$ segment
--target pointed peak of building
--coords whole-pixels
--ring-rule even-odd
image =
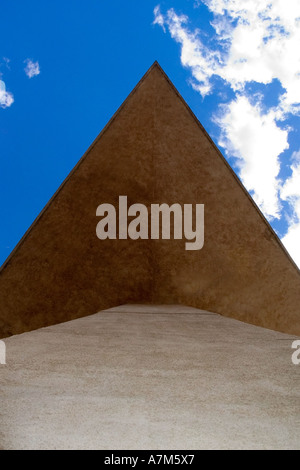
[[[130,302],[149,303],[184,304],[230,316],[240,320],[293,334],[300,334],[300,276],[280,242],[233,171],[160,65],[155,61],[117,111],[78,163],[17,246],[0,271],[0,337],[25,331],[91,314],[103,309]],[[132,238],[126,236],[98,239],[96,229],[100,214],[96,212],[100,204],[112,206],[113,212],[120,215],[125,196],[129,209],[136,203],[147,208],[160,205],[180,207],[198,205],[205,205],[204,230],[204,246],[196,251],[185,250],[183,239]],[[170,233],[176,232],[174,222]]]
[[[176,91],[179,94],[176,88],[161,65],[159,63],[156,59],[151,66],[148,69],[137,84],[135,88],[136,89],[139,85],[142,82],[149,76],[150,76],[156,71],[157,71],[161,72],[161,76],[165,78]]]

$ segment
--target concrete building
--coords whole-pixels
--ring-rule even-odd
[[[154,63],[55,194],[2,267],[0,274],[0,338],[7,338],[7,365],[1,366],[2,386],[0,445],[4,448],[231,448],[299,448],[299,367],[291,362],[291,345],[300,333],[300,272],[274,232],[220,152],[158,64]],[[100,240],[96,235],[98,205],[107,203],[119,210],[119,196],[127,196],[128,206],[139,203],[150,211],[153,204],[204,205],[204,246],[198,250],[185,250],[186,239],[141,239],[121,238]]]

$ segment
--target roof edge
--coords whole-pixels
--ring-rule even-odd
[[[288,259],[294,267],[300,276],[300,269],[287,250],[274,230],[258,206],[242,182],[238,176],[228,162],[220,150],[210,136],[201,123],[192,110],[168,76],[156,60],[151,67],[151,69],[156,65],[160,71],[174,91],[178,97],[180,99],[204,134],[209,141],[217,152],[219,156],[223,161],[229,171],[235,179],[250,201],[267,227],[273,237]]]
[[[8,256],[0,268],[0,275],[7,266],[13,257],[29,235],[31,231],[43,216],[46,211],[58,195],[68,181],[80,166],[88,155],[111,125],[130,99],[154,68],[158,68],[158,69],[189,112],[205,136],[217,152],[231,174],[240,186],[265,224],[267,228],[287,258],[296,270],[299,276],[300,274],[300,269],[295,262],[257,205],[235,172],[225,158],[192,110],[177,89],[166,73],[159,64],[156,59],[119,107],[86,151],[66,177],[38,215],[31,224],[17,244]]]
[[[0,267],[0,275],[7,266],[11,260],[18,250],[22,245],[32,230],[37,224],[43,216],[46,211],[50,206],[68,181],[80,166],[98,142],[103,135],[108,129],[121,111],[126,105],[131,96],[137,91],[141,84],[149,74],[157,66],[164,75],[164,71],[159,64],[156,59],[154,62],[138,82],[106,124],[79,160],[71,170],[63,181],[43,208],[36,217],[19,241],[8,256]]]

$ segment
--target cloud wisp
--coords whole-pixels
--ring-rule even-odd
[[[298,0],[290,0],[288,9],[284,0],[273,0],[267,3],[256,0],[202,0],[214,15],[214,20],[210,23],[214,30],[214,38],[218,44],[218,48],[212,48],[202,43],[197,27],[193,31],[188,27],[189,21],[188,17],[184,15],[178,15],[172,8],[162,15],[159,5],[154,9],[154,24],[158,24],[168,30],[172,38],[181,45],[181,64],[190,68],[196,89],[204,96],[212,91],[211,78],[216,75],[222,78],[235,90],[243,90],[246,83],[253,81],[267,85],[277,78],[285,90],[281,100],[281,108],[283,112],[295,111],[294,106],[299,110],[300,96],[299,78],[300,74],[300,4]]]
[[[271,218],[280,218],[281,209],[279,197],[280,182],[278,178],[280,167],[279,155],[289,147],[288,140],[288,132],[279,128],[276,124],[272,109],[267,113],[263,113],[259,105],[252,105],[246,96],[237,95],[236,99],[221,107],[220,119],[215,119],[221,130],[220,145],[226,149],[226,154],[236,158],[236,164],[241,179],[266,217]]]
[[[34,62],[30,59],[26,59],[24,62],[26,63],[26,65],[24,69],[25,73],[26,74],[28,78],[32,78],[40,74],[40,67],[38,61]]]
[[[3,73],[0,73],[0,108],[9,108],[14,102],[14,98],[13,94],[9,91],[7,91],[5,82],[1,78]],[[25,73],[28,78],[32,78],[40,74],[40,67],[38,61],[34,62],[30,59],[26,59],[24,62],[26,65],[24,69]],[[6,57],[3,57],[3,64],[0,64],[5,66],[10,71],[10,59]]]
[[[300,251],[299,247],[300,241],[300,149],[298,152],[294,152],[292,156],[292,163],[291,167],[292,171],[292,175],[285,181],[281,189],[281,198],[284,200],[289,202],[293,211],[289,221],[289,225],[287,233],[282,239],[282,241],[290,253],[292,253],[295,261],[300,267]]]
[[[7,91],[6,88],[5,82],[1,80],[0,81],[0,107],[2,108],[6,108],[10,107],[13,103],[14,102],[14,98],[12,93]]]

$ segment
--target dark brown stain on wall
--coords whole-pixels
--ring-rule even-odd
[[[207,134],[156,62],[146,74],[59,189],[3,266],[0,275],[0,338],[94,313],[100,310],[126,303],[180,303],[208,310],[261,326],[294,334],[300,334],[300,273],[273,231]],[[119,195],[127,195],[129,204],[142,203],[149,207],[153,203],[205,204],[205,241],[203,249],[196,251],[185,251],[185,240],[99,240],[96,236],[96,209],[100,203],[112,203],[117,209]]]

